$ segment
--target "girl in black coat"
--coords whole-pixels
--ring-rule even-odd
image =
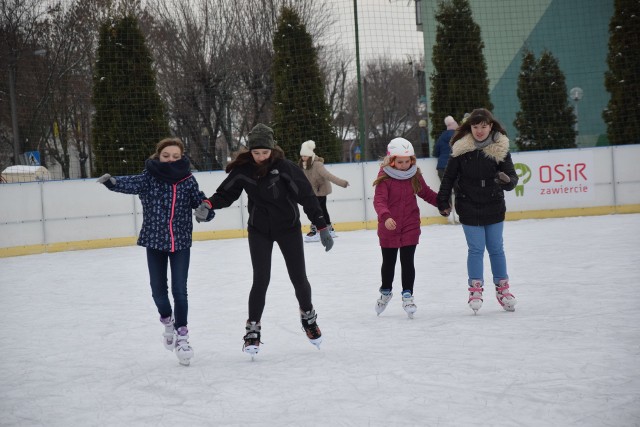
[[[504,191],[514,190],[518,180],[509,151],[509,141],[503,128],[487,109],[476,109],[458,129],[451,140],[452,152],[443,176],[438,196],[438,209],[443,216],[447,216],[451,213],[450,198],[453,189],[456,194],[455,205],[468,245],[467,265],[469,290],[470,294],[468,303],[475,313],[482,306],[483,278],[483,259],[485,248],[489,254],[492,273],[498,302],[507,311],[515,311],[516,298],[510,293],[505,256],[503,246],[503,227],[506,209]]]
[[[311,301],[311,288],[306,276],[304,252],[298,204],[302,205],[309,220],[317,226],[322,242],[327,252],[334,244],[316,196],[308,180],[301,169],[294,163],[284,158],[284,151],[275,145],[272,129],[259,123],[250,131],[248,141],[249,151],[240,153],[235,160],[227,165],[226,170],[229,175],[221,184],[213,195],[196,210],[195,215],[198,221],[206,219],[208,210],[228,207],[238,199],[243,191],[247,192],[249,213],[248,226],[248,239],[253,271],[253,283],[249,298],[249,312],[244,339],[243,351],[255,356],[259,349],[261,329],[260,321],[264,309],[266,293],[270,280],[272,251],[274,242],[278,243],[286,264],[290,279],[294,287],[300,310],[302,326],[312,344],[319,346],[322,336],[316,322],[317,317]]]

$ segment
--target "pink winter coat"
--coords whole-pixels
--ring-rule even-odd
[[[421,190],[416,196],[411,185],[411,179],[403,180],[389,178],[377,184],[374,197],[374,208],[378,216],[378,234],[381,248],[397,248],[419,244],[420,228],[420,214],[417,202],[417,196],[421,198],[430,204],[437,207],[436,199],[437,193],[431,189],[420,174],[419,179],[421,186]],[[395,230],[388,230],[384,223],[390,217],[394,219],[397,225]],[[385,173],[381,169],[378,176]]]

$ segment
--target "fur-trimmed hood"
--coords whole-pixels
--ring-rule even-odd
[[[481,149],[486,157],[492,159],[498,163],[505,159],[509,151],[509,139],[501,133],[497,132],[488,137],[493,138],[494,142]],[[474,138],[472,134],[467,134],[455,143],[452,148],[451,157],[457,157],[463,154],[476,150]]]

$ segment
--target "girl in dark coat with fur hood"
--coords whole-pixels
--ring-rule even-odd
[[[487,109],[475,109],[458,129],[451,140],[452,152],[443,176],[437,199],[439,212],[445,217],[451,213],[450,198],[453,189],[456,193],[455,209],[459,216],[468,246],[467,267],[468,272],[469,298],[468,304],[476,314],[482,304],[483,280],[483,257],[486,248],[488,253],[498,302],[507,311],[515,311],[516,298],[510,291],[503,242],[503,229],[506,209],[504,191],[514,190],[518,180],[509,151],[509,142],[504,129]]]

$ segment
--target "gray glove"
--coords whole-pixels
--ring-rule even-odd
[[[116,179],[111,176],[111,175],[107,173],[98,178],[97,182],[103,184],[107,186],[112,186],[116,184]]]
[[[511,182],[511,180],[509,176],[503,172],[498,172],[498,173],[495,178],[494,181],[499,184],[507,184]]]
[[[209,216],[209,212],[211,209],[210,204],[207,202],[203,201],[194,211],[194,215],[198,223],[206,221],[208,216]]]
[[[328,227],[319,230],[320,237],[321,243],[325,248],[325,251],[329,251],[333,246],[334,243],[330,233],[330,231]]]

